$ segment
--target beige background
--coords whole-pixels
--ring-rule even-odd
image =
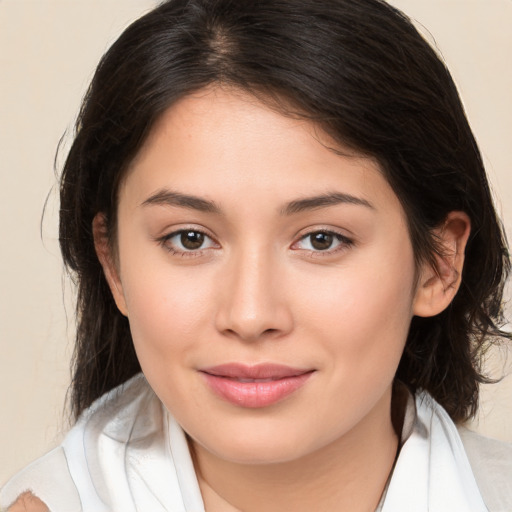
[[[73,319],[72,290],[63,276],[57,241],[57,202],[53,164],[55,149],[62,134],[70,131],[82,96],[98,59],[127,23],[156,4],[156,0],[0,0],[0,374],[0,485],[15,471],[56,444],[68,426],[63,405],[69,378],[68,361],[72,349]],[[512,155],[510,148],[512,141],[512,0],[393,0],[395,4],[416,19],[431,40],[435,39],[456,79],[487,165],[510,238],[512,223]],[[506,378],[498,385],[484,389],[484,402],[480,417],[473,427],[489,435],[512,441],[512,378]],[[495,356],[489,365],[498,373],[503,371],[504,364]],[[42,224],[41,217],[47,194],[48,204]]]

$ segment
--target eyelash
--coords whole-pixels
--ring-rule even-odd
[[[196,250],[185,250],[175,249],[169,242],[175,237],[180,236],[186,233],[192,233],[201,235],[210,240],[213,244],[218,245],[218,243],[209,235],[204,231],[200,229],[196,228],[182,228],[166,235],[158,239],[157,240],[162,247],[166,250],[173,255],[183,257],[198,257],[202,255],[204,251],[211,247],[204,248],[200,248]]]
[[[308,252],[310,257],[325,257],[330,256],[339,252],[345,250],[354,245],[354,241],[341,233],[327,229],[316,229],[318,230],[311,231],[301,236],[298,241],[293,243],[292,247],[305,240],[310,239],[310,246],[311,244],[311,238],[315,235],[325,235],[333,237],[333,244],[336,240],[339,244],[333,249],[330,247],[324,250],[318,249],[298,249]]]
[[[169,242],[175,237],[180,236],[186,233],[192,233],[201,235],[210,241],[212,245],[219,245],[211,236],[201,229],[195,228],[182,228],[157,239],[157,242],[166,250],[173,255],[183,257],[199,257],[210,247],[186,250],[175,249]],[[332,230],[324,229],[319,229],[309,232],[301,236],[297,241],[292,244],[292,248],[299,243],[315,235],[323,235],[332,236],[334,241],[340,242],[334,249],[328,248],[324,250],[318,249],[298,249],[309,253],[311,257],[319,257],[332,255],[353,245],[354,241],[342,234]]]

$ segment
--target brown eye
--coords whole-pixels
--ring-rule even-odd
[[[182,245],[185,249],[191,250],[195,250],[199,249],[203,245],[205,237],[203,233],[196,231],[183,231],[180,236],[180,241]]]
[[[333,245],[334,238],[333,234],[321,232],[318,232],[310,235],[311,245],[313,248],[320,251],[329,249]]]
[[[299,250],[304,250],[313,253],[331,255],[343,249],[347,249],[355,244],[352,240],[341,234],[333,231],[312,231],[293,244],[292,249]]]
[[[218,244],[208,235],[199,230],[193,229],[181,229],[163,237],[159,241],[160,245],[173,254],[179,254],[182,256],[197,256],[204,250],[219,248]]]

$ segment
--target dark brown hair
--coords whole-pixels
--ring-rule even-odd
[[[93,247],[92,220],[99,211],[106,215],[109,233],[115,233],[118,183],[159,116],[178,99],[212,83],[222,83],[249,91],[290,115],[300,115],[317,123],[338,142],[376,158],[405,210],[417,261],[432,261],[437,247],[432,232],[453,209],[467,212],[472,223],[461,287],[449,308],[433,318],[413,318],[397,377],[412,389],[426,388],[458,422],[477,412],[479,383],[484,381],[479,361],[488,344],[503,339],[501,310],[503,286],[510,266],[503,231],[494,209],[482,160],[455,86],[443,62],[402,13],[380,0],[169,0],[129,26],[101,60],[80,111],[75,138],[64,167],[61,184],[60,239],[63,257],[78,286],[76,347],[71,397],[73,412],[77,417],[93,400],[140,371],[127,320],[117,310]]]

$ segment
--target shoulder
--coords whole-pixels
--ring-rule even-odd
[[[80,500],[76,488],[69,472],[66,456],[62,447],[58,447],[29,465],[11,479],[0,491],[0,511],[5,509],[9,512],[46,512],[53,509],[55,503],[63,503],[69,512],[81,511]]]
[[[512,444],[500,441],[480,435],[464,427],[459,427],[458,430],[478,486],[490,511],[502,512],[510,509],[512,502]]]
[[[78,512],[82,510],[81,499],[85,496],[89,499],[96,494],[98,485],[90,479],[102,478],[102,466],[99,462],[109,440],[115,443],[112,450],[134,438],[141,439],[150,435],[158,427],[148,418],[156,418],[160,412],[159,405],[144,377],[140,374],[101,397],[86,410],[66,436],[62,444],[20,471],[0,489],[0,510],[37,512],[55,511]]]

